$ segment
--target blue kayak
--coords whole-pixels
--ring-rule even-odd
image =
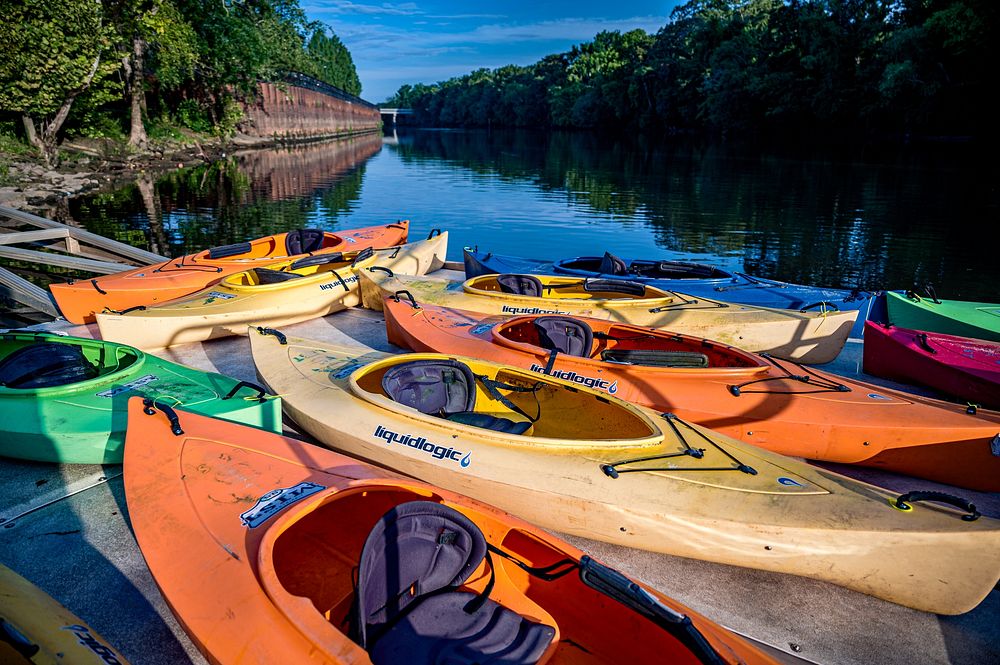
[[[875,294],[863,291],[798,285],[725,270],[715,266],[679,261],[635,259],[623,259],[608,253],[601,257],[582,257],[550,261],[495,254],[464,248],[465,277],[470,278],[485,274],[553,274],[628,280],[693,296],[755,306],[799,310],[817,310],[823,307],[839,310],[859,310],[859,316],[849,336],[861,339],[865,322],[870,314]]]

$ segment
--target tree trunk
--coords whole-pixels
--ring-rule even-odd
[[[143,60],[146,43],[138,36],[133,39],[133,49],[131,67],[130,93],[131,101],[131,126],[129,144],[137,149],[145,149],[148,144],[148,139],[143,122],[142,114],[144,105],[144,67]]]
[[[66,98],[52,120],[42,123],[40,135],[36,131],[33,121],[29,115],[21,115],[30,143],[38,149],[47,167],[51,168],[58,165],[59,161],[57,139],[58,133],[67,118],[75,97],[88,88],[97,72],[102,54],[98,54],[94,61],[86,78],[80,86],[67,94]]]
[[[29,143],[37,149],[46,166],[50,166],[49,157],[44,144],[39,137],[36,131],[35,123],[32,117],[26,114],[22,114],[22,120]]]

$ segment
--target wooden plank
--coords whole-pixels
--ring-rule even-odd
[[[55,317],[59,316],[58,310],[48,291],[45,290],[4,268],[0,267],[0,292],[15,301],[29,306],[36,310],[40,311]]]
[[[5,233],[0,233],[0,245],[23,243],[54,239],[69,239],[69,233],[68,229],[45,229],[41,230]]]
[[[133,266],[127,264],[99,261],[61,254],[22,249],[0,245],[0,257],[31,262],[42,265],[60,266],[102,274],[111,274],[132,268]]]
[[[0,214],[41,228],[63,228],[68,230],[71,237],[79,241],[111,251],[139,262],[145,265],[162,261],[168,258],[163,256],[124,244],[84,230],[69,226],[29,213],[5,206],[0,206]]]

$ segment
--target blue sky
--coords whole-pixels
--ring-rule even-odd
[[[672,8],[679,3],[670,1],[629,0],[617,3],[597,0],[517,1],[484,3],[437,0],[420,0],[416,2],[390,2],[339,0],[302,0],[302,6],[309,18],[329,24],[351,51],[363,86],[362,97],[378,103],[392,94],[404,83],[430,83],[466,73],[482,67],[494,68],[509,64],[527,65],[548,54],[564,51],[574,44],[589,40],[601,30],[628,30],[639,28],[654,32],[666,22]]]

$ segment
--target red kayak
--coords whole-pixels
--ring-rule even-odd
[[[1000,343],[944,334],[914,330],[869,322],[865,323],[863,367],[865,372],[876,376],[930,387],[938,391],[987,408],[1000,408]]]

